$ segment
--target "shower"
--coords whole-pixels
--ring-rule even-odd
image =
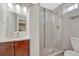
[[[57,19],[58,17],[56,16],[59,16],[55,14],[54,15],[52,11],[41,7],[41,12],[40,10],[41,17],[40,17],[42,21],[42,25],[41,23],[42,28],[41,29],[42,33],[41,37],[42,37],[40,41],[41,42],[40,47],[41,45],[40,49],[41,51],[41,55],[48,55],[56,52],[61,51],[61,47],[58,47],[62,45],[61,42],[61,32],[62,28],[61,23],[62,25],[62,21],[61,17],[58,21]],[[57,37],[56,38],[56,36],[57,36]]]

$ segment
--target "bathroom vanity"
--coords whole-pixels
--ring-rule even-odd
[[[5,42],[0,42],[0,56],[29,56],[30,54],[30,40],[29,39],[25,39],[23,40],[16,40]]]
[[[12,40],[0,42],[0,56],[29,56],[30,54],[30,40],[28,39],[17,39],[19,40],[15,39],[13,40],[12,38]]]
[[[28,18],[27,20],[28,16],[26,12],[26,9],[24,12],[24,8],[25,10],[27,6],[25,5],[17,4],[10,4],[4,3],[6,4],[2,4],[0,7],[2,7],[0,8],[4,10],[1,10],[2,14],[1,18],[0,19],[1,19],[0,24],[0,29],[1,27],[0,32],[0,56],[29,56],[30,54],[30,41],[28,29]],[[17,9],[17,5],[21,8],[19,9]],[[10,7],[10,5],[11,5],[15,8]]]

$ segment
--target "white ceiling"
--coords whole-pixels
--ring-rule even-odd
[[[61,4],[63,3],[41,3],[40,5],[45,8],[50,9],[48,10],[53,10]]]

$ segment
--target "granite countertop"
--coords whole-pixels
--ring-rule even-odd
[[[9,39],[11,38],[7,38],[5,39],[0,39],[0,43],[8,42],[19,41],[26,40],[30,40],[30,38],[15,38]]]

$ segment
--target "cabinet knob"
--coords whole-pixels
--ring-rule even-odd
[[[14,47],[14,44],[12,44],[12,47]]]
[[[14,45],[17,46],[17,44]]]

